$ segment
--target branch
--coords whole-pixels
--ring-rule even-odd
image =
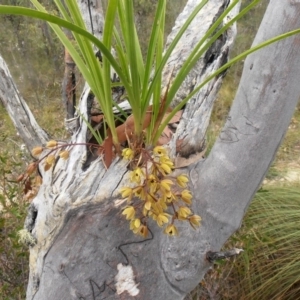
[[[4,105],[20,136],[23,140],[27,148],[31,150],[33,146],[44,144],[48,139],[48,137],[44,130],[40,128],[26,103],[22,97],[21,97],[12,77],[5,62],[0,55],[0,99],[3,104]]]
[[[205,147],[205,137],[211,114],[224,74],[213,79],[205,86],[187,103],[180,123],[170,144],[174,155],[177,144],[177,152],[179,155],[187,158],[191,155],[202,152]],[[180,69],[197,42],[201,39],[212,25],[216,19],[220,16],[230,3],[228,0],[221,1],[213,0],[208,2],[191,24],[185,33],[180,42],[174,50],[164,70],[164,77],[166,81],[172,73],[173,78]],[[236,24],[227,30],[224,34],[219,37],[199,60],[183,83],[180,89],[173,100],[171,105],[175,106],[181,102],[193,89],[203,82],[205,78],[218,69],[227,62],[229,53],[234,41],[236,34]],[[184,10],[179,16],[167,42],[168,46],[182,26],[186,19],[191,13],[199,1],[193,0],[189,0]],[[232,19],[239,11],[240,3],[234,8],[223,22],[223,27],[226,23],[226,20]]]
[[[183,291],[187,292],[197,285],[209,267],[205,254],[210,251],[219,251],[223,244],[240,226],[243,217],[256,191],[259,187],[266,173],[287,130],[300,94],[300,86],[298,80],[300,76],[300,38],[297,34],[250,55],[246,60],[240,84],[227,121],[216,143],[207,159],[189,168],[190,177],[192,181],[194,199],[198,200],[193,210],[202,217],[202,226],[197,234],[184,229],[179,238],[167,241],[161,248],[163,254],[162,265],[167,274],[171,284]],[[271,0],[254,42],[255,45],[272,37],[295,29],[300,27],[300,4],[287,0]],[[177,262],[181,262],[182,268],[176,268]],[[191,250],[183,251],[182,245]]]

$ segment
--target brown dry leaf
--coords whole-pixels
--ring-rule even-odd
[[[205,148],[202,152],[196,153],[191,155],[187,158],[181,157],[179,156],[175,158],[175,162],[174,163],[177,169],[178,168],[182,168],[190,165],[204,158],[204,157],[206,150]]]
[[[180,121],[181,118],[183,113],[183,110],[181,110],[177,112],[172,118],[169,122],[168,124],[172,124]],[[167,113],[164,117],[162,121],[163,123],[164,121],[168,116],[171,113]]]
[[[118,139],[120,143],[126,142],[128,137],[130,140],[134,133],[134,120],[133,115],[130,115],[124,123],[116,128]],[[152,106],[149,106],[148,108],[144,119],[142,128],[143,130],[147,128],[150,124],[152,115]]]
[[[175,114],[169,122],[167,126],[164,128],[163,132],[158,141],[158,145],[164,145],[170,142],[171,139],[173,134],[174,134],[173,130],[169,128],[169,125],[175,123],[179,122],[181,118],[183,111],[181,110]],[[169,114],[168,112],[164,117],[162,122],[166,119]]]
[[[170,141],[173,134],[173,131],[167,126],[164,130],[162,134],[161,135],[158,140],[157,145],[164,145],[168,143]]]

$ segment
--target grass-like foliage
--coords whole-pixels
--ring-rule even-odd
[[[13,6],[0,6],[0,14],[18,14],[40,19],[48,22],[70,54],[99,102],[109,133],[117,150],[119,149],[119,140],[116,128],[113,107],[119,107],[113,100],[111,90],[113,86],[120,85],[126,89],[126,97],[131,105],[133,118],[133,137],[134,143],[155,146],[163,130],[175,113],[183,107],[191,97],[197,93],[206,83],[236,62],[245,58],[248,54],[279,40],[300,32],[300,29],[279,36],[265,42],[237,56],[207,78],[197,87],[162,121],[165,114],[182,83],[197,61],[214,42],[236,21],[248,12],[251,8],[261,1],[254,0],[236,16],[224,25],[220,26],[230,11],[238,4],[239,0],[234,0],[209,29],[200,41],[196,45],[178,73],[167,88],[167,92],[163,93],[162,78],[162,71],[169,57],[189,25],[209,0],[204,0],[199,3],[184,24],[168,48],[164,52],[164,37],[166,0],[158,0],[149,42],[148,51],[144,60],[141,51],[140,43],[134,21],[134,11],[132,1],[120,0],[109,0],[107,8],[102,42],[87,31],[76,1],[70,0],[65,0],[65,6],[58,0],[54,1],[60,13],[61,17],[49,14],[43,6],[36,0],[30,0],[37,10]],[[61,27],[71,30],[76,41],[76,45],[69,40]],[[110,74],[113,69],[121,80],[117,83],[112,83]],[[101,64],[94,55],[95,48],[101,51],[103,59]],[[112,46],[116,51],[116,57],[111,54]],[[118,22],[120,30],[114,27]],[[150,121],[146,114],[151,115]],[[120,108],[120,114],[125,114]]]
[[[299,299],[300,295],[300,282],[299,273],[300,263],[299,258],[300,236],[300,188],[299,183],[287,186],[279,187],[270,186],[264,189],[259,190],[250,206],[246,215],[241,229],[229,240],[225,246],[226,250],[233,247],[243,248],[244,252],[238,256],[236,260],[220,261],[216,264],[214,269],[208,273],[200,286],[190,295],[188,299],[213,299],[221,297],[223,299],[280,299],[284,300],[291,299]]]
[[[300,189],[298,185],[294,187],[278,188],[271,187],[267,190],[262,190],[258,192],[247,214],[245,224],[250,227],[249,238],[246,247],[247,250],[240,261],[238,261],[236,269],[243,275],[241,285],[244,289],[245,299],[298,299],[300,295],[300,282],[299,275],[300,263],[298,250],[300,246]]]

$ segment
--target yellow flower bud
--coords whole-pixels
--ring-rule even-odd
[[[179,219],[183,220],[187,218],[190,214],[191,215],[192,212],[191,211],[188,207],[180,207],[177,212],[178,214]]]
[[[39,146],[34,148],[33,148],[31,152],[33,156],[38,156],[42,153],[43,149],[43,147]]]
[[[176,179],[177,183],[180,187],[184,188],[186,187],[189,180],[187,176],[183,174],[181,175],[179,175]]]
[[[58,141],[52,140],[51,140],[47,142],[46,147],[48,148],[52,148],[56,147],[58,143],[56,142]]]
[[[136,235],[138,233],[139,225],[138,228],[135,224],[136,219],[134,219],[130,221],[130,230],[132,230]]]
[[[195,229],[195,226],[200,226],[201,217],[198,215],[191,215],[193,216],[189,217],[189,221],[191,226]]]
[[[172,168],[174,167],[174,163],[167,157],[164,156],[160,157],[159,161],[160,163],[168,165],[171,169]]]
[[[140,219],[135,219],[134,222],[134,226],[137,228],[139,228],[141,224],[141,223]]]
[[[181,194],[181,197],[183,201],[189,205],[191,205],[192,201],[191,202],[192,196],[192,195],[190,191],[188,190],[183,190]]]
[[[64,150],[60,151],[59,155],[62,159],[67,160],[69,157],[69,151],[67,150]]]
[[[38,176],[35,177],[35,185],[39,187],[40,185],[41,187],[42,181],[42,177],[38,175]]]
[[[50,165],[50,166],[54,164],[55,160],[55,156],[53,155],[48,155],[46,159],[46,163]]]
[[[159,167],[158,167],[160,171],[164,174],[170,174],[172,171],[169,165],[168,165],[164,163],[162,165],[161,163]]]

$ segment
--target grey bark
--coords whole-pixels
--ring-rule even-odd
[[[189,174],[191,180],[190,187],[194,195],[193,210],[202,217],[202,226],[195,231],[183,223],[179,228],[180,237],[166,237],[156,225],[150,226],[153,239],[144,240],[132,234],[126,220],[120,215],[123,204],[117,189],[128,182],[128,174],[124,160],[116,159],[106,172],[100,157],[94,160],[88,168],[84,168],[87,151],[84,147],[72,147],[70,159],[66,161],[59,160],[51,172],[42,172],[44,182],[31,205],[32,217],[27,219],[26,226],[37,240],[37,244],[30,249],[30,275],[27,295],[28,299],[181,299],[199,283],[211,265],[206,259],[206,253],[210,251],[218,251],[231,234],[238,229],[244,214],[251,200],[273,159],[287,128],[300,94],[298,79],[300,75],[300,36],[294,36],[251,55],[246,59],[240,85],[227,121],[217,141],[208,157],[180,171]],[[264,18],[254,42],[256,44],[269,38],[300,26],[300,2],[292,0],[271,0]],[[87,128],[82,121],[78,130],[72,137],[72,141],[85,142]],[[80,108],[86,114],[86,101],[89,90],[83,92]],[[127,284],[124,291],[120,286],[124,280]],[[212,3],[224,4],[223,1],[212,0]],[[122,278],[122,271],[127,271],[126,276]],[[202,99],[195,97],[201,104]]]

